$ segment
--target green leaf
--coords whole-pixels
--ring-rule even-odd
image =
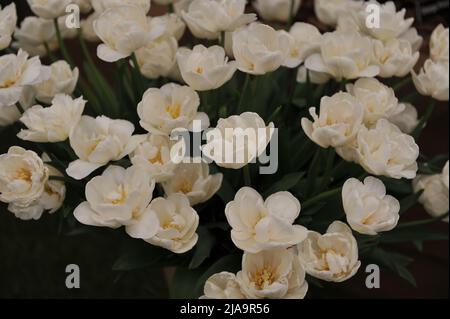
[[[384,243],[399,243],[404,242],[427,241],[433,241],[448,240],[449,238],[448,234],[437,232],[431,229],[427,228],[423,226],[415,226],[417,227],[398,228],[388,232],[382,234],[380,240]]]
[[[398,213],[402,214],[406,212],[412,208],[417,204],[419,199],[423,192],[424,191],[420,191],[420,192],[413,194],[404,198],[400,201],[400,212]]]
[[[170,297],[173,299],[196,299],[200,297],[202,292],[201,290],[194,289],[202,273],[202,269],[195,269],[195,270],[178,267],[173,278],[170,288]]]
[[[381,179],[390,193],[394,193],[406,195],[413,193],[413,191],[411,181],[402,179],[402,180],[391,179],[383,177],[379,178]]]
[[[293,173],[285,175],[282,179],[277,182],[276,182],[268,189],[264,192],[264,196],[268,196],[277,192],[283,191],[287,191],[291,189],[297,185],[305,174],[305,172],[296,172],[298,173]]]
[[[197,231],[199,237],[194,254],[191,261],[189,265],[189,269],[194,269],[199,267],[210,255],[212,249],[215,243],[215,238],[212,234],[207,228],[200,226]]]

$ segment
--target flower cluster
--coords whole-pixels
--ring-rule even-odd
[[[398,11],[393,2],[338,0],[314,0],[316,16],[329,32],[296,19],[302,0],[253,0],[254,13],[248,13],[246,0],[27,0],[35,16],[27,17],[18,25],[15,4],[0,9],[0,68],[0,126],[17,128],[18,143],[26,142],[31,151],[15,145],[0,157],[0,199],[15,216],[22,219],[39,219],[44,211],[55,212],[62,209],[82,225],[126,230],[122,233],[160,254],[153,259],[183,268],[190,257],[189,269],[210,265],[201,283],[204,299],[303,299],[308,293],[307,275],[324,281],[342,282],[354,277],[368,253],[375,252],[384,233],[390,232],[393,239],[405,202],[418,201],[438,220],[448,216],[449,188],[448,163],[440,173],[442,159],[428,162],[419,154],[418,138],[430,118],[435,101],[422,119],[413,104],[415,95],[403,99],[398,88],[413,81],[419,93],[438,101],[448,101],[449,88],[448,29],[438,25],[431,37],[429,58],[418,75],[414,70],[423,40],[403,10]],[[80,30],[68,28],[66,6],[76,4],[83,13]],[[65,42],[78,36],[84,67],[79,69]],[[380,8],[380,27],[372,28],[366,24],[369,4]],[[217,267],[222,258],[237,256],[241,263],[239,272]],[[269,156],[279,170],[269,177],[257,173]],[[151,16],[152,3],[170,8],[165,15]],[[100,60],[115,76],[100,71],[95,60]],[[394,263],[394,270],[405,273],[404,269]],[[95,45],[93,55],[87,42]]]

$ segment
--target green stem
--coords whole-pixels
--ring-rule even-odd
[[[220,34],[219,40],[219,44],[221,47],[225,47],[225,31],[222,31]]]
[[[61,52],[65,60],[73,67],[76,65],[68,52],[61,35],[60,29],[58,23],[58,19],[56,18],[52,21],[54,21],[54,25],[56,32],[57,38]]]
[[[237,113],[238,115],[242,113],[243,111],[244,103],[247,92],[250,82],[251,77],[250,74],[247,73],[246,75],[244,84],[240,99],[238,104]]]
[[[332,171],[333,173],[333,167],[335,156],[335,151],[333,148],[329,148],[327,158],[325,169],[322,182],[319,189],[320,190],[327,188],[327,187],[331,181]]]
[[[21,105],[20,102],[17,102],[16,105],[17,108],[22,115],[25,111]]]
[[[291,0],[290,3],[290,13],[288,23],[288,27],[290,28],[293,24],[295,17],[294,9],[295,5],[295,0]]]
[[[174,13],[175,12],[173,3],[170,3],[168,6],[168,12],[170,13]]]
[[[46,50],[47,55],[51,61],[51,62],[55,62],[57,60],[56,58],[51,51],[49,46],[47,42],[44,42],[44,46]]]
[[[425,220],[410,222],[401,224],[397,226],[397,229],[407,228],[411,227],[427,225],[444,220],[445,218],[449,217],[449,212],[445,213],[447,214],[433,218]]]
[[[420,136],[422,132],[426,126],[434,111],[436,107],[436,103],[433,99],[432,101],[426,111],[426,112],[415,129],[414,130],[411,135],[417,140]]]
[[[249,165],[246,165],[243,169],[244,180],[245,186],[251,186],[252,184],[251,180],[250,167]]]
[[[342,192],[342,187],[338,187],[340,188],[333,189],[329,191],[325,192],[322,193],[312,198],[307,201],[302,205],[302,209],[304,210],[319,202],[327,200],[337,195]]]
[[[144,86],[145,81],[144,77],[140,69],[137,58],[135,53],[133,53],[132,56],[131,56],[134,68],[137,75],[137,84],[139,92],[139,97],[143,95],[145,88],[145,84]]]

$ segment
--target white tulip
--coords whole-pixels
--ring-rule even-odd
[[[442,60],[449,61],[449,28],[445,28],[441,23],[438,27],[436,27],[431,36],[430,43],[430,52],[431,58],[435,61]]]
[[[351,140],[347,143],[342,146],[338,147],[335,148],[336,153],[342,158],[346,161],[350,162],[359,163],[359,157],[357,139],[355,136],[355,138]]]
[[[243,256],[242,265],[242,269],[236,276],[242,291],[248,299],[304,299],[308,290],[308,284],[305,279],[306,273],[295,253],[291,250],[281,248],[279,249],[266,250],[258,253],[254,253],[245,252]]]
[[[355,98],[349,94],[344,92],[340,92],[330,97],[325,96],[321,99],[320,112],[318,116],[314,107],[309,110],[314,122],[306,118],[302,118],[301,125],[306,135],[317,144],[324,148],[333,147],[339,147],[345,145],[355,138],[363,123],[364,110],[362,104]]]
[[[376,235],[381,232],[385,232],[394,229],[397,225],[400,217],[399,213],[400,209],[400,204],[398,200],[392,196],[386,194],[386,188],[382,181],[373,177],[367,177],[363,183],[356,179],[352,178],[347,180],[344,184],[342,192],[342,198],[345,212],[347,217],[347,221],[353,230],[366,235]]]
[[[255,8],[259,15],[263,20],[270,21],[288,22],[291,17],[296,17],[302,2],[303,1],[299,0],[257,0],[253,2],[254,9]],[[291,1],[295,1],[292,5]]]
[[[38,220],[42,215],[44,211],[48,211],[49,215],[60,209],[64,201],[66,193],[66,188],[64,182],[56,180],[52,180],[48,179],[46,183],[42,195],[30,204],[22,205],[19,203],[10,203],[7,209],[11,212],[18,218],[24,220]],[[43,161],[49,172],[49,176],[55,176],[59,177],[64,176],[56,169],[44,162],[49,161],[48,156],[44,153],[42,157]]]
[[[185,48],[178,49],[177,59],[181,74],[185,82],[192,88],[197,91],[207,91],[216,89],[222,86],[232,78],[237,68],[237,63],[234,61],[229,62],[224,49],[219,46],[214,46],[207,48],[202,45],[197,45],[192,50]]]
[[[270,141],[275,130],[273,122],[266,126],[265,121],[256,113],[246,112],[239,115],[231,116],[225,119],[219,119],[217,126],[206,133],[207,143],[202,148],[203,154],[209,158],[215,161],[218,166],[233,169],[240,169],[252,162],[264,153]]]
[[[420,51],[421,48],[423,43],[423,37],[419,35],[417,29],[413,27],[411,27],[404,33],[399,37],[399,40],[404,40],[408,41],[411,45],[414,52]]]
[[[360,1],[348,0],[314,0],[314,7],[317,18],[318,17],[319,21],[329,26],[336,26],[337,23],[340,16],[349,14],[362,8],[364,4]]]
[[[149,243],[169,250],[177,254],[182,254],[192,249],[198,241],[198,236],[196,232],[199,224],[199,217],[196,211],[190,206],[188,198],[182,194],[173,194],[165,198],[157,198],[153,200],[143,215],[152,214],[156,215],[156,222],[157,232],[154,236],[144,239]]]
[[[95,20],[100,16],[100,14],[96,12],[94,12],[81,21],[81,29],[82,37],[86,40],[90,42],[98,42],[101,40],[100,39],[95,32],[94,27],[93,25]]]
[[[20,24],[20,28],[15,28],[14,37],[17,42],[13,43],[13,46],[18,47],[33,55],[45,56],[47,53],[46,44],[51,51],[58,48],[58,42],[56,38],[56,33],[53,22],[49,20],[33,16],[25,18]]]
[[[103,44],[100,44],[97,49],[97,54],[100,59],[107,62],[114,62],[129,56],[139,49],[158,37],[162,34],[162,30],[156,29],[152,30],[149,25],[148,20],[145,14],[139,6],[129,5],[115,6],[108,9],[101,14],[98,19],[93,22],[93,26],[96,34],[102,40]]]
[[[351,229],[345,224],[339,221],[334,221],[329,227],[325,235],[314,232],[309,232],[307,239],[301,243],[298,247],[299,260],[305,269],[307,274],[319,279],[331,282],[342,282],[348,280],[356,274],[362,264],[358,259],[358,247],[357,242],[352,233]]]
[[[19,120],[22,115],[21,111],[18,109],[16,104],[8,106],[0,106],[0,127],[8,126],[14,123]],[[18,102],[21,106],[23,110],[27,110],[30,107],[36,103],[34,98],[35,94],[34,89],[30,86],[24,88],[22,96]]]
[[[312,55],[306,59],[305,66],[310,70],[318,72],[327,73],[331,75],[338,80],[347,79],[353,79],[361,77],[373,77],[379,74],[380,69],[373,61],[373,41],[367,37],[365,37],[356,32],[332,32],[323,35],[323,40],[321,44],[320,52]]]
[[[0,5],[0,50],[6,49],[10,45],[15,28],[16,28],[17,18],[16,6],[15,6],[14,2],[9,5],[3,8]]]
[[[264,201],[260,194],[255,190],[249,187],[242,187],[236,194],[234,200],[227,204],[225,212],[228,222],[232,228],[231,237],[235,245],[246,252],[255,253],[274,248],[287,248],[301,242],[306,238],[307,230],[302,226],[293,224],[299,215],[301,208],[299,201],[289,192],[279,192],[270,196]]]
[[[79,159],[70,163],[66,171],[69,176],[79,180],[85,178],[97,169],[107,164],[111,161],[118,161],[132,152],[141,141],[145,140],[146,135],[132,135],[134,131],[134,125],[130,122],[123,120],[113,120],[104,116],[100,116],[96,118],[88,116],[82,116],[81,119],[71,132],[69,137],[71,146]]]
[[[404,105],[399,104],[393,89],[385,85],[376,79],[374,78],[362,78],[357,80],[354,85],[352,84],[347,85],[347,91],[355,97],[363,106],[365,111],[364,118],[364,122],[366,126],[371,127],[376,124],[379,119],[388,119],[393,116],[397,115],[404,111]]]
[[[405,178],[410,179],[415,178],[418,168],[417,160],[419,156],[419,148],[412,136],[402,133],[398,127],[384,119],[380,119],[373,129],[362,128],[357,137],[359,162],[367,172],[376,175],[381,175],[397,179]]]
[[[41,102],[48,104],[50,104],[54,97],[58,94],[65,94],[70,95],[74,92],[79,76],[79,71],[76,67],[72,70],[69,64],[63,60],[55,62],[50,66],[51,74],[49,79],[36,85],[35,87],[36,95],[36,99]]]
[[[54,19],[59,17],[65,14],[67,5],[71,4],[72,0],[27,0],[28,3],[32,11],[38,16],[45,19]]]
[[[220,173],[211,175],[210,173],[208,164],[203,162],[201,163],[180,163],[175,169],[172,177],[162,184],[164,190],[167,195],[178,193],[184,194],[189,200],[192,206],[206,202],[214,196],[221,187],[223,178],[223,174]]]
[[[429,59],[425,63],[423,67],[417,75],[413,69],[412,76],[415,86],[419,93],[425,96],[430,96],[435,99],[439,101],[449,101],[449,62],[442,60],[436,62]]]
[[[449,212],[449,188],[445,184],[442,179],[442,175],[431,175],[425,176],[419,175],[413,182],[413,186],[415,194],[416,193],[423,191],[422,195],[419,198],[419,202],[423,205],[425,209],[431,216],[435,217],[439,217],[444,215]],[[444,221],[448,222],[450,218],[446,217]]]
[[[448,189],[449,187],[449,161],[447,161],[445,166],[444,167],[442,174],[442,179],[444,184]]]
[[[289,48],[289,38],[285,33],[279,32],[267,25],[257,23],[254,23],[233,33],[233,54],[238,64],[238,68],[241,72],[257,75],[262,75],[276,70],[285,62],[286,54],[286,49]]]
[[[146,77],[150,79],[156,79],[160,77],[169,77],[176,66],[176,56],[178,48],[178,43],[175,38],[171,37],[169,38],[163,38],[151,42],[144,47],[136,51],[136,57],[141,73]]]
[[[174,129],[181,128],[187,129],[192,127],[194,120],[200,120],[203,128],[209,127],[209,121],[208,117],[205,113],[197,112],[200,103],[200,99],[197,93],[189,87],[171,83],[165,85],[159,89],[153,88],[148,89],[144,94],[142,101],[138,105],[137,109],[140,120],[140,125],[150,133],[160,135],[169,135]]]
[[[151,0],[91,0],[91,4],[94,9],[97,13],[101,13],[105,11],[110,8],[125,5],[131,5],[138,6],[140,10],[142,10],[144,14],[146,14],[150,11],[151,5]]]
[[[408,30],[414,22],[414,18],[405,19],[406,9],[403,9],[397,12],[395,4],[393,1],[389,1],[383,4],[379,4],[376,0],[368,3],[369,4],[376,4],[380,9],[380,16],[379,27],[372,27],[367,24],[367,18],[368,14],[365,7],[355,13],[360,27],[363,33],[381,41],[386,42],[398,38]]]
[[[298,69],[297,78],[297,82],[302,83],[306,83],[308,82],[308,78],[309,76],[309,81],[314,84],[319,84],[319,85],[327,83],[331,80],[331,76],[329,74],[325,73],[317,72],[309,70],[303,65]]]
[[[411,134],[418,125],[419,124],[418,113],[417,109],[413,105],[409,103],[401,103],[404,105],[400,105],[400,108],[405,109],[401,113],[394,115],[387,119],[398,127],[399,127],[402,132],[407,134]]]
[[[171,151],[173,144],[167,136],[159,135],[153,135],[149,134],[146,140],[141,142],[130,156],[131,162],[136,166],[148,171],[156,183],[164,182],[171,178],[174,174],[174,171],[177,165],[171,158]]]
[[[28,60],[28,54],[20,49],[17,55],[12,54],[0,56],[0,107],[14,105],[20,100],[26,89],[29,86],[38,84],[43,81],[47,80],[50,76],[50,68],[42,66],[38,57],[34,57]]]
[[[49,174],[49,170],[44,164],[41,158],[35,152],[27,150],[17,146],[13,146],[9,148],[8,153],[0,155],[0,201],[6,203],[10,203],[24,207],[31,205],[36,200],[41,197],[48,179]]]
[[[81,223],[86,225],[113,228],[115,229],[125,225],[126,232],[132,237],[139,239],[145,239],[154,236],[158,229],[156,216],[146,210],[151,200],[155,184],[148,173],[134,166],[125,169],[117,166],[109,166],[102,175],[94,177],[86,186],[86,201],[80,204],[74,211],[74,217]]]
[[[420,57],[420,52],[414,52],[410,42],[404,40],[392,39],[385,43],[378,40],[374,41],[374,58],[380,68],[380,72],[379,76],[383,78],[398,77],[403,77],[409,74],[413,69]]]
[[[289,44],[288,51],[286,55],[286,59],[283,65],[289,68],[296,68],[306,60],[310,55],[319,51],[322,38],[320,31],[314,26],[310,24],[305,23],[297,22],[292,27],[289,32],[290,37],[287,37],[290,39]]]
[[[185,32],[186,26],[182,19],[176,14],[172,13],[173,14],[167,14],[161,16],[151,17],[149,23],[151,29],[163,29],[164,33],[160,36],[167,38],[174,37],[178,42],[182,38]]]
[[[222,272],[213,275],[205,282],[204,291],[204,295],[199,299],[223,299],[221,300],[230,299],[246,299],[240,289],[239,283],[237,282],[236,275],[228,272]]]
[[[246,0],[194,0],[189,6],[187,10],[182,12],[182,16],[189,28],[191,32],[195,37],[203,39],[215,39],[219,38],[221,32],[228,31],[234,31],[240,27],[256,20],[256,14],[245,14]]]
[[[85,107],[86,101],[81,97],[74,100],[69,95],[59,94],[54,98],[50,107],[45,108],[39,105],[34,106],[25,111],[20,120],[27,128],[20,131],[17,136],[23,140],[41,143],[52,143],[64,141],[68,138],[70,133],[80,120]]]

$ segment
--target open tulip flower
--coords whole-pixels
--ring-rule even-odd
[[[324,295],[338,297],[346,286],[336,287],[342,282],[365,286],[362,265],[372,264],[391,271],[415,285],[414,274],[409,272],[410,257],[395,251],[400,243],[413,243],[420,248],[429,240],[449,238],[428,224],[449,221],[449,156],[431,153],[440,147],[443,154],[448,154],[446,130],[433,124],[433,113],[437,108],[444,120],[448,110],[449,90],[449,29],[442,24],[417,29],[409,11],[396,5],[401,1],[321,0],[30,0],[0,6],[0,149],[0,227],[19,220],[49,223],[48,236],[99,232],[112,251],[101,251],[93,240],[88,248],[100,256],[113,252],[118,255],[113,268],[124,273],[143,269],[162,270],[166,276],[152,276],[140,287],[154,292],[153,281],[166,280],[173,298],[231,299],[302,299]],[[431,216],[407,213],[415,206]],[[23,5],[28,6],[33,15],[26,17]],[[54,254],[64,250],[47,247]],[[88,249],[82,243],[77,250]]]

